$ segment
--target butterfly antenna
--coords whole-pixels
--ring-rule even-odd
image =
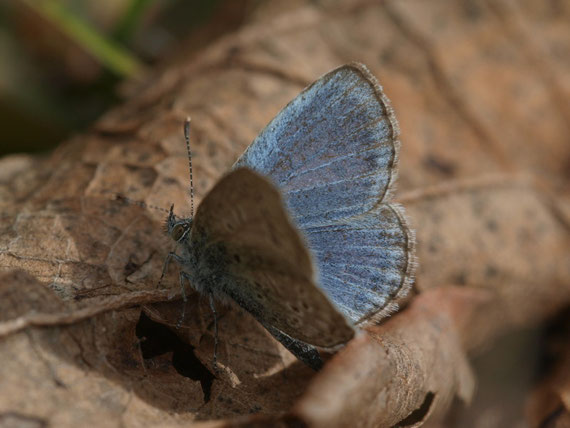
[[[193,179],[192,158],[190,146],[190,121],[192,120],[188,116],[184,125],[184,132],[187,150],[188,160],[189,165],[190,185],[190,191],[191,213],[192,218],[194,214],[194,196]]]

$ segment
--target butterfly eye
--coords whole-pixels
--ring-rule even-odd
[[[173,240],[178,241],[183,235],[185,231],[185,226],[181,224],[179,224],[175,226],[172,231],[171,236]]]

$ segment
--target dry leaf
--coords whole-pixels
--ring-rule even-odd
[[[469,403],[475,382],[466,357],[508,331],[523,326],[537,325],[570,304],[569,108],[568,9],[557,1],[424,2],[413,0],[376,2],[340,0],[303,3],[284,12],[279,5],[261,7],[250,25],[208,47],[188,63],[166,69],[134,89],[127,103],[105,115],[87,135],[77,136],[47,157],[11,156],[0,160],[1,229],[0,247],[0,357],[0,421],[5,424],[188,426],[193,420],[198,426],[300,424],[312,426],[416,426],[445,413],[454,396]],[[161,290],[155,287],[169,244],[161,229],[164,214],[111,200],[110,191],[166,208],[174,201],[177,213],[187,212],[187,162],[182,132],[183,118],[193,116],[193,158],[197,203],[278,110],[319,75],[351,59],[364,62],[380,80],[393,104],[403,130],[398,199],[405,205],[417,231],[420,266],[415,289],[398,314],[363,333],[329,361],[318,375],[298,362],[245,313],[225,308],[220,320],[220,373],[212,370],[212,317],[206,302],[192,294],[186,323],[179,331],[174,327],[181,308],[176,273],[172,271]],[[546,400],[535,400],[533,415],[548,413]],[[204,422],[225,417],[227,422]]]

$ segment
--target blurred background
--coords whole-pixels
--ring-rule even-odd
[[[186,0],[0,0],[0,113],[0,155],[17,152],[42,152],[54,147],[72,133],[83,130],[112,105],[120,100],[120,82],[126,79],[140,79],[149,67],[154,66],[164,57],[186,57],[224,33],[234,30],[243,23],[259,1],[245,0],[212,0],[206,1]]]

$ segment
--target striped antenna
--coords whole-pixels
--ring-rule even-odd
[[[192,158],[190,146],[190,121],[191,121],[190,117],[187,117],[184,126],[184,132],[187,150],[188,160],[189,165],[190,185],[190,191],[191,213],[192,218],[194,214],[194,198],[193,179]]]

